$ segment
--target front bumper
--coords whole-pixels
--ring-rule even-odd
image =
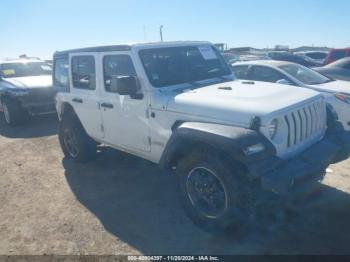
[[[51,102],[43,102],[41,103],[26,103],[22,104],[22,107],[28,111],[30,115],[36,115],[51,114],[56,113],[55,103]]]
[[[54,98],[55,96],[55,91],[51,88],[34,88],[28,90],[28,94],[21,96],[16,97],[16,98],[20,103],[22,108],[26,110],[32,115],[38,115],[42,114],[55,113],[56,111]]]
[[[273,192],[280,195],[286,195],[297,190],[298,187],[305,187],[305,184],[313,183],[322,179],[325,173],[327,166],[340,158],[344,159],[349,156],[350,148],[350,131],[345,131],[340,126],[332,130],[327,132],[326,136],[320,141],[302,153],[291,159],[284,161],[275,157],[263,163],[262,166],[271,168],[265,168],[264,173],[260,175],[263,189]]]

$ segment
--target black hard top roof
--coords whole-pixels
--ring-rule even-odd
[[[99,52],[118,51],[128,51],[132,48],[131,47],[130,45],[113,45],[109,46],[105,46],[91,47],[76,49],[67,50],[63,51],[57,51],[54,53],[54,57],[61,56],[66,56],[70,53],[74,53],[93,52]]]

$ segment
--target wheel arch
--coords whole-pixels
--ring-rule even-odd
[[[199,148],[201,150],[207,150],[211,153],[214,149],[221,156],[230,160],[234,160],[242,165],[243,167],[248,168],[250,162],[258,161],[275,155],[275,149],[269,141],[261,134],[253,130],[237,127],[208,123],[186,122],[178,125],[174,130],[164,150],[161,158],[159,164],[161,168],[172,168],[177,165],[178,161],[184,157],[195,148]],[[248,156],[244,154],[244,149],[249,145],[257,144],[258,143],[262,143],[266,149],[262,152]]]
[[[63,102],[59,107],[58,112],[58,116],[61,121],[63,118],[70,117],[72,116],[77,117],[77,115],[72,105],[67,102]]]

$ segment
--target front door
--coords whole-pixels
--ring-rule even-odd
[[[112,76],[137,76],[135,68],[131,58],[128,52],[112,52],[110,53],[104,53],[100,54],[99,60],[102,65],[101,70],[101,98],[100,102],[105,136],[106,143],[119,147],[139,151],[150,151],[150,139],[149,120],[147,114],[148,104],[147,96],[132,98],[130,96],[120,95],[114,92],[110,89],[110,85]],[[142,93],[142,89],[140,87],[140,93]]]

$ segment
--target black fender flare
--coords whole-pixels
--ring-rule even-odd
[[[183,156],[183,151],[189,153],[188,147],[194,144],[196,145],[201,144],[217,149],[225,153],[228,157],[240,162],[250,169],[251,164],[256,163],[265,162],[266,159],[275,157],[276,153],[275,147],[272,144],[265,136],[258,132],[250,129],[225,125],[219,124],[196,122],[186,122],[179,125],[173,132],[165,147],[159,163],[161,168],[171,168],[179,157]],[[248,146],[254,145],[259,143],[263,144],[265,149],[261,152],[250,155],[243,153]]]

